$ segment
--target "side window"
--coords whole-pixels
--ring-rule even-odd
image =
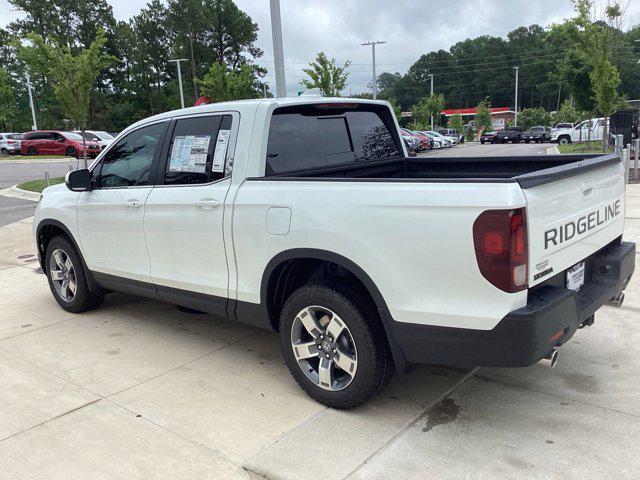
[[[140,128],[122,138],[119,142],[109,149],[102,161],[97,183],[97,187],[112,187],[141,186],[149,184],[150,174],[154,156],[167,124],[163,122]]]
[[[226,160],[230,137],[232,122],[232,115],[210,115],[177,120],[173,132],[164,174],[164,185],[187,185],[207,183],[223,178],[231,173],[230,165],[226,165]]]

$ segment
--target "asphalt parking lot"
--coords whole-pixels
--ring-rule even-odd
[[[205,315],[182,313],[171,305],[121,294],[111,294],[99,310],[76,316],[59,308],[50,294],[45,277],[38,273],[31,234],[30,218],[0,227],[0,477],[9,479],[136,478],[342,479],[437,478],[640,479],[640,316],[640,274],[634,275],[623,308],[604,307],[596,316],[595,325],[580,331],[562,348],[558,365],[553,371],[537,366],[521,369],[487,369],[467,371],[435,366],[421,366],[409,374],[397,374],[388,388],[369,404],[351,411],[331,410],[309,399],[294,383],[281,359],[277,335]],[[640,186],[630,185],[627,192],[626,240],[640,240]],[[454,150],[475,156],[474,150],[510,147],[469,145]],[[514,147],[525,149],[539,146],[521,144]]]

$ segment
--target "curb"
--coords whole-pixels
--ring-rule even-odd
[[[16,185],[2,190],[0,190],[0,195],[2,196],[14,198],[19,198],[36,202],[40,201],[42,194],[21,189]]]
[[[9,164],[11,163],[16,164],[23,164],[46,163],[56,163],[76,161],[76,159],[72,157],[66,157],[62,158],[52,158],[46,159],[48,158],[34,159],[15,159],[0,160],[0,164],[6,163]]]
[[[559,155],[561,154],[557,146],[546,147],[546,154],[549,155]]]

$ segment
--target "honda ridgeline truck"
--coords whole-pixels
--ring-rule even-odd
[[[279,332],[283,356],[294,379],[312,398],[335,408],[351,408],[368,400],[385,386],[395,369],[406,371],[416,364],[513,367],[556,361],[557,351],[581,327],[593,324],[595,311],[608,302],[618,301],[634,270],[635,244],[622,241],[625,206],[623,165],[615,155],[472,158],[408,158],[392,108],[386,102],[304,97],[250,100],[187,108],[151,117],[126,128],[89,168],[68,173],[65,184],[48,187],[38,205],[33,226],[39,258],[56,302],[71,313],[95,309],[110,291],[131,292]]]

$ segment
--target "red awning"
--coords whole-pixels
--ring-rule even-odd
[[[457,114],[462,115],[475,115],[476,107],[471,108],[451,109],[446,109],[442,111],[442,114],[449,116]],[[510,107],[495,107],[489,109],[492,114],[512,112],[511,111]]]
[[[199,97],[195,103],[194,102],[194,106],[206,105],[207,104],[211,103],[211,99],[209,96],[205,96],[203,97]]]

